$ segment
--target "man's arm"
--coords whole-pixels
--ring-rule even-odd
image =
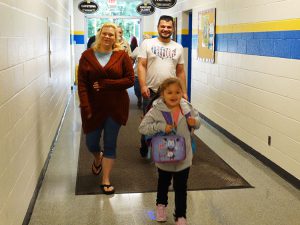
[[[147,63],[147,59],[138,57],[138,68],[137,73],[138,71],[138,77],[141,90],[143,97],[148,98],[150,97],[150,91],[147,86],[146,83],[146,75]]]
[[[186,77],[184,69],[184,64],[177,64],[176,69],[176,76],[181,80],[183,88],[183,99],[184,97],[187,101],[188,99],[187,93],[186,82]]]

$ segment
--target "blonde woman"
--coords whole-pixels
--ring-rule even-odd
[[[123,28],[121,26],[117,26],[118,38],[118,40],[120,44],[120,48],[126,52],[127,52],[130,57],[132,53],[132,52],[129,44],[125,38],[123,36]]]
[[[78,91],[80,102],[82,124],[83,130],[86,136],[86,144],[89,151],[93,154],[94,158],[92,165],[92,174],[98,175],[103,172],[100,188],[104,194],[113,194],[115,189],[110,182],[110,175],[116,156],[116,146],[119,130],[122,125],[126,125],[129,113],[129,97],[126,89],[134,85],[134,72],[132,66],[131,60],[126,52],[121,50],[117,38],[117,26],[112,23],[105,23],[97,34],[95,45],[91,48],[84,51],[80,59],[78,71]],[[103,134],[103,147],[100,146],[100,139]]]

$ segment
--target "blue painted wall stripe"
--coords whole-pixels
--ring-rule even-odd
[[[181,36],[180,38],[182,46],[185,48],[189,48],[191,44],[190,37],[189,35],[178,35]],[[178,42],[180,43],[179,40]]]
[[[215,46],[215,50],[221,52],[226,52],[253,55],[263,56],[284,58],[295,59],[300,59],[300,29],[295,31],[285,31],[263,32],[232,33],[220,34],[216,34]],[[198,45],[198,35],[194,34],[192,38],[192,48],[196,48]],[[185,47],[187,47],[184,40],[188,35],[181,35],[180,39]]]
[[[232,33],[216,34],[215,49],[216,51],[225,52],[253,55],[274,57],[294,59],[300,59],[300,30],[296,30],[294,31],[285,31],[263,32]],[[182,44],[184,48],[190,48],[190,40],[189,35],[182,34],[177,36],[178,42]],[[70,44],[84,44],[84,35],[78,35],[70,35]],[[198,35],[192,35],[192,46],[194,49],[197,45],[198,39]]]
[[[74,34],[76,35],[70,35],[70,43],[73,44],[84,44],[84,35],[78,35]]]
[[[252,55],[265,56],[284,58],[295,59],[300,59],[300,30],[298,31],[286,31],[264,32],[257,32],[237,33],[217,34],[216,37],[215,47],[216,51],[236,53]]]

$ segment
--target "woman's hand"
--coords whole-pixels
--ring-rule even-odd
[[[101,86],[97,80],[95,83],[94,81],[93,87],[97,92],[100,91],[101,87],[102,89],[102,84]]]

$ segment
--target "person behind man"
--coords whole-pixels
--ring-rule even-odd
[[[138,79],[137,70],[138,59],[139,51],[140,47],[136,45],[136,46],[132,52],[131,58],[133,61],[133,66],[135,74],[134,88],[134,92],[138,100],[137,104],[140,109],[142,106],[142,96]],[[143,39],[147,39],[151,38],[151,35],[145,34],[144,36],[143,34]],[[131,44],[136,42],[135,41],[131,43]],[[137,39],[134,36],[135,40]],[[133,38],[132,40],[134,40]]]
[[[130,100],[127,91],[134,83],[134,73],[131,61],[127,53],[119,49],[117,37],[117,28],[115,24],[111,23],[105,23],[97,34],[95,45],[83,52],[79,62],[78,75],[78,93],[79,97],[83,130],[86,136],[86,143],[88,150],[94,155],[94,160],[91,166],[91,172],[95,175],[99,175],[103,167],[102,179],[100,187],[104,194],[113,194],[115,189],[110,182],[110,175],[116,158],[117,142],[118,135],[121,125],[125,125],[128,119],[129,113],[129,104]],[[103,136],[103,148],[101,148],[100,143],[101,136]]]
[[[87,48],[91,48],[94,44],[96,40],[96,35],[94,35],[90,37],[87,44]],[[100,29],[98,29],[96,33],[97,34],[98,33]]]
[[[182,84],[183,92],[183,98],[187,99],[186,82],[186,77],[184,69],[183,49],[182,45],[170,40],[174,30],[174,26],[173,17],[166,15],[162,15],[159,19],[157,27],[158,33],[158,37],[144,40],[140,48],[138,64],[138,77],[142,95],[143,97],[143,110],[145,114],[147,106],[158,90],[159,87],[163,80],[170,77],[178,77]],[[140,152],[143,158],[147,156],[148,149],[142,135]]]
[[[132,53],[131,50],[129,43],[127,41],[123,36],[123,30],[121,26],[118,26],[117,29],[118,35],[118,39],[121,49],[128,53],[128,54],[130,57]]]
[[[134,35],[133,37],[132,35],[130,44],[131,52],[133,52],[134,51],[137,46],[138,48],[138,42],[136,37]]]

